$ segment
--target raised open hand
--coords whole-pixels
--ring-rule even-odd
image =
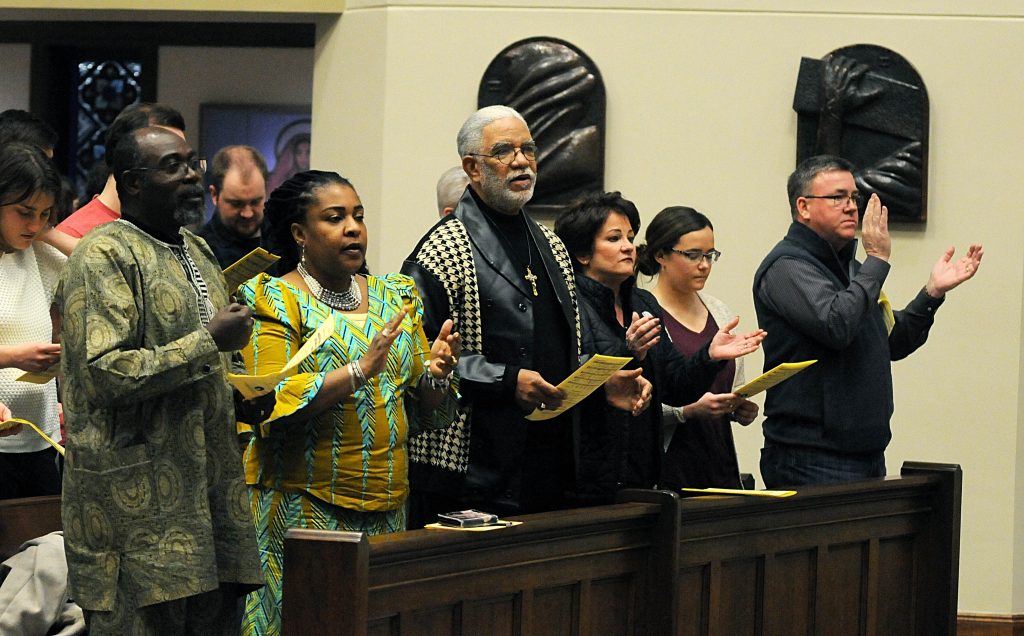
[[[714,360],[725,360],[734,359],[753,352],[757,350],[761,342],[768,333],[760,328],[744,334],[733,334],[732,330],[739,324],[739,317],[735,316],[724,326],[718,331],[712,340],[709,349],[709,355]]]
[[[977,273],[983,254],[983,247],[979,244],[972,244],[968,249],[967,254],[954,261],[952,260],[955,250],[954,246],[950,246],[933,267],[928,281],[926,285],[926,292],[933,297],[939,298],[963,282],[970,279]]]

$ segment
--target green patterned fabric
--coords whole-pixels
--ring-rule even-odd
[[[234,582],[245,592],[263,583],[236,435],[231,391],[225,376],[230,356],[221,353],[200,320],[196,287],[189,282],[172,246],[158,241],[123,219],[92,230],[75,249],[62,276],[57,295],[63,317],[63,399],[68,439],[62,510],[71,595],[86,610],[113,611],[118,596],[130,596],[141,607],[200,594]],[[217,310],[229,303],[221,272],[205,243],[183,229],[184,246],[206,283],[210,302]]]
[[[275,409],[250,441],[244,459],[247,483],[253,486],[251,502],[267,587],[249,596],[243,630],[246,635],[280,634],[281,593],[284,532],[291,527],[358,531],[375,534],[405,530],[408,489],[407,439],[417,431],[445,426],[456,415],[459,379],[454,376],[446,398],[431,412],[420,407],[417,390],[422,374],[428,372],[430,346],[422,329],[422,303],[410,278],[397,274],[367,277],[367,314],[358,316],[335,311],[282,279],[261,274],[242,285],[238,294],[252,309],[256,320],[251,343],[242,352],[250,373],[260,375],[279,371],[326,320],[335,324],[332,336],[298,367],[300,372],[278,383]],[[281,419],[299,413],[315,398],[327,374],[364,356],[373,337],[405,307],[409,310],[392,345],[383,371],[330,409],[299,422]]]
[[[385,512],[358,512],[331,505],[301,492],[284,492],[256,487],[251,489],[251,502],[253,515],[261,532],[261,559],[268,581],[267,586],[250,594],[247,599],[242,631],[244,636],[275,636],[281,633],[283,554],[284,535],[289,528],[303,528],[360,532],[372,535],[403,531],[406,525],[406,511],[404,506]]]

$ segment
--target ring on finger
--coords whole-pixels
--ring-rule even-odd
[[[381,334],[385,337],[390,337],[391,333],[391,332],[390,328],[386,327],[381,331]]]
[[[546,410],[546,404],[543,402],[541,402],[538,407],[539,410]]]

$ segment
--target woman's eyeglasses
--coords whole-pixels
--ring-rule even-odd
[[[681,255],[686,259],[691,262],[697,263],[706,258],[708,262],[710,264],[717,262],[721,255],[720,251],[713,249],[707,252],[698,249],[684,250],[679,250],[674,248],[670,248],[670,251]]]

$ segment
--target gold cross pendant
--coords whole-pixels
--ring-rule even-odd
[[[524,275],[524,279],[529,282],[532,288],[532,292],[534,297],[538,297],[538,289],[536,284],[537,276],[533,274],[529,265],[526,268],[526,274]]]

